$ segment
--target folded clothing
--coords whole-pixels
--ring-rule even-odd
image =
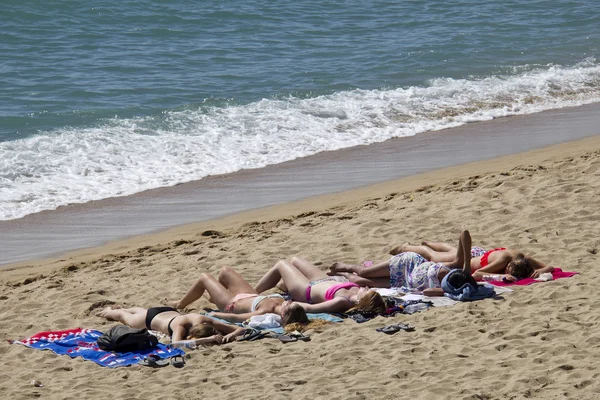
[[[445,296],[457,301],[474,301],[492,297],[496,294],[492,285],[486,284],[481,284],[474,287],[471,285],[465,285],[459,289],[451,293],[446,291],[444,294]]]

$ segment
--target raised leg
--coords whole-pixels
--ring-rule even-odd
[[[256,293],[253,287],[238,273],[230,267],[226,266],[221,269],[218,278],[219,282],[230,292],[234,295],[245,293]]]
[[[308,261],[298,257],[293,257],[291,260],[291,264],[296,267],[299,271],[311,281],[319,280],[320,279],[327,278],[327,274],[323,271]]]
[[[202,273],[181,300],[170,305],[176,308],[180,309],[185,307],[200,298],[207,291],[212,302],[215,303],[220,310],[224,310],[226,306],[230,303],[234,296],[234,294],[227,289],[216,279],[208,273]]]
[[[297,301],[306,301],[306,289],[308,286],[310,281],[303,273],[290,263],[284,260],[280,260],[261,278],[255,287],[256,293],[261,293],[276,286],[281,278],[282,279],[293,299]]]

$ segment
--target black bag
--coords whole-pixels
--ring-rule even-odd
[[[134,329],[124,325],[118,325],[113,327],[107,332],[102,335],[97,341],[99,348],[106,351],[122,352],[128,352],[142,350],[156,347],[158,344],[158,340],[156,336],[150,334],[147,329]]]

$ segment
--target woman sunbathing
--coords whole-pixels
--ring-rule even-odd
[[[471,267],[473,277],[477,280],[482,280],[486,275],[493,274],[503,275],[505,281],[514,281],[528,277],[536,278],[543,273],[554,272],[554,267],[548,266],[541,262],[516,250],[504,248],[498,248],[487,251],[479,247],[471,247]],[[424,241],[421,246],[405,243],[404,245],[395,247],[390,253],[394,255],[404,252],[414,252],[419,254],[429,261],[438,262],[447,262],[451,260],[456,252],[456,248],[449,244]]]
[[[140,329],[145,328],[168,334],[173,342],[195,339],[195,345],[226,343],[232,341],[235,337],[244,333],[245,328],[221,322],[199,314],[181,314],[175,309],[171,307],[156,307],[148,309],[139,307],[128,308],[124,309],[109,307],[95,315],[111,320],[120,322],[133,328]]]
[[[475,280],[471,277],[470,260],[471,237],[468,231],[463,231],[460,236],[457,249],[452,260],[447,262],[431,262],[415,252],[403,252],[386,261],[367,267],[337,262],[331,266],[330,275],[341,275],[360,286],[381,287],[403,287],[419,291],[428,296],[440,296],[444,293],[440,286],[444,277],[453,269],[462,269],[461,273],[454,274],[453,280],[461,280],[476,286]]]
[[[261,296],[256,290],[235,271],[229,267],[223,267],[219,272],[218,280],[208,273],[202,273],[181,300],[171,303],[172,308],[182,309],[200,298],[207,291],[210,301],[215,304],[221,312],[215,312],[210,315],[232,322],[243,322],[255,315],[260,315],[271,313],[281,316],[283,326],[294,323],[308,324],[306,313],[301,306],[285,300],[280,294],[273,294]]]
[[[290,262],[283,260],[279,261],[263,276],[255,287],[256,292],[260,293],[276,286],[280,280],[295,301],[307,312],[317,313],[322,312],[345,312],[351,309],[363,312],[383,313],[386,309],[386,304],[381,295],[365,288],[360,288],[359,285],[341,277],[331,277],[307,261],[294,256]]]

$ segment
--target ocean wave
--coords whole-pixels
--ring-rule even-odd
[[[427,86],[346,91],[310,98],[289,97],[263,100],[245,105],[216,106],[203,105],[168,111],[153,117],[102,120],[92,127],[67,127],[50,132],[42,132],[31,138],[0,143],[0,220],[8,220],[69,204],[133,194],[144,190],[198,180],[209,175],[224,174],[244,169],[258,168],[322,152],[378,142],[495,118],[591,103],[600,101],[600,66],[595,59],[588,59],[574,66],[546,65],[523,65],[501,74],[463,79],[439,78],[431,80]]]

